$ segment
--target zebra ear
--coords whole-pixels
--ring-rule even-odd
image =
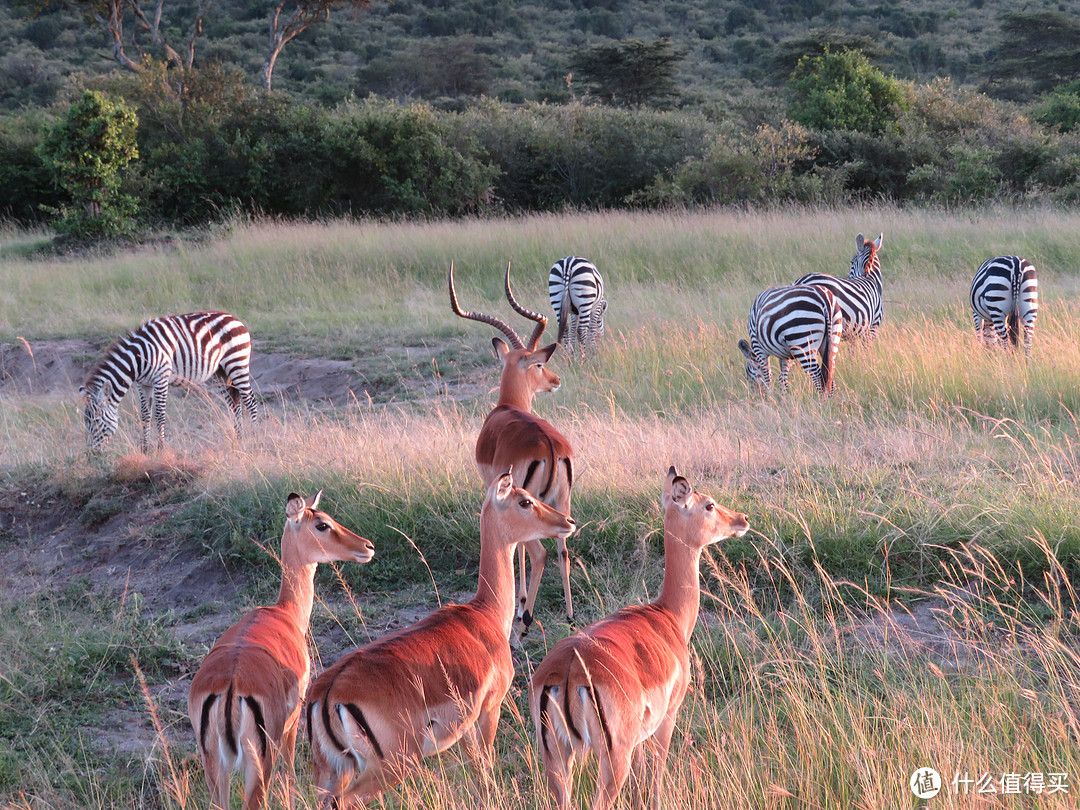
[[[857,251],[861,250],[865,241],[864,235],[862,233],[858,233],[855,239],[855,242]]]
[[[754,360],[753,356],[751,352],[751,348],[746,339],[740,339],[737,344],[739,349],[747,360]]]
[[[883,240],[883,233],[881,233],[878,238],[874,241],[875,249],[880,250]]]

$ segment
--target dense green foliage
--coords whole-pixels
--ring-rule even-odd
[[[97,92],[88,90],[47,133],[38,150],[42,162],[69,196],[72,203],[55,211],[59,218],[53,224],[59,233],[79,237],[115,236],[131,229],[131,216],[135,213],[135,200],[120,190],[125,166],[138,157],[136,142],[137,119],[134,112],[123,104],[110,101]]]
[[[900,84],[873,66],[865,55],[858,51],[848,50],[837,52],[826,50],[824,54],[801,59],[792,75],[790,86],[792,94],[791,113],[794,120],[806,126],[823,131],[845,130],[878,135],[894,128],[896,115],[904,97]]]
[[[288,216],[452,216],[634,206],[843,202],[868,199],[963,204],[992,200],[1068,202],[1080,197],[1080,107],[1073,25],[1068,13],[1009,11],[989,0],[970,10],[847,7],[842,0],[754,9],[737,3],[692,3],[653,9],[637,3],[444,4],[406,0],[312,26],[283,50],[272,93],[257,86],[262,54],[255,33],[269,7],[214,6],[179,91],[173,69],[148,60],[138,72],[101,68],[83,46],[88,22],[44,2],[29,21],[0,5],[10,51],[0,62],[0,104],[35,106],[0,116],[0,214],[24,222],[39,221],[47,209],[87,210],[53,183],[39,146],[87,87],[136,111],[139,152],[111,209],[121,216],[101,233],[116,232],[136,205],[145,227],[203,224],[235,211]],[[967,47],[981,42],[983,61],[958,55],[961,20]],[[178,31],[192,24],[176,5],[163,7]],[[1040,36],[1048,43],[1041,52],[1029,46]],[[557,31],[548,24],[553,16],[567,23]]]

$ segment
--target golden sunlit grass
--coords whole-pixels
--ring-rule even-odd
[[[993,807],[1073,806],[1080,787],[1080,675],[1075,584],[1080,556],[1080,385],[1074,318],[1080,299],[1080,214],[1057,210],[962,213],[867,209],[693,214],[591,214],[429,224],[243,224],[204,246],[80,261],[29,261],[0,252],[0,333],[29,339],[87,333],[106,338],[150,315],[214,305],[231,309],[278,349],[383,346],[398,340],[450,343],[489,370],[487,391],[463,400],[451,394],[379,404],[361,397],[344,408],[266,402],[263,421],[238,442],[216,393],[193,389],[169,399],[170,456],[141,456],[135,402],[124,401],[120,432],[101,458],[87,458],[77,395],[4,397],[0,410],[3,476],[21,490],[36,487],[89,500],[142,483],[178,494],[158,546],[191,545],[277,580],[258,544],[274,547],[284,493],[322,488],[336,518],[376,541],[373,564],[321,582],[319,616],[363,642],[382,616],[437,582],[441,599],[474,586],[475,518],[482,498],[471,449],[496,384],[487,329],[455,319],[446,302],[445,269],[454,260],[464,305],[506,315],[500,275],[510,259],[520,299],[546,311],[546,267],[567,252],[586,254],[601,267],[608,285],[608,336],[593,363],[554,358],[564,386],[535,405],[576,447],[574,601],[587,621],[659,589],[659,488],[670,463],[723,503],[751,515],[751,535],[723,545],[703,568],[707,598],[695,641],[695,678],[676,733],[662,805],[675,808],[886,808],[915,805],[907,782],[915,768],[936,767],[950,783],[954,776],[1069,774],[1069,793],[996,795]],[[204,807],[207,799],[180,699],[192,667],[214,638],[184,646],[168,639],[184,619],[106,603],[73,618],[81,593],[58,592],[43,601],[14,603],[0,633],[0,648],[19,653],[0,665],[0,727],[38,733],[34,747],[0,742],[0,799],[19,807]],[[822,402],[797,369],[788,395],[751,396],[735,345],[756,291],[816,269],[845,274],[858,232],[884,232],[885,324],[875,345],[842,345],[834,397]],[[519,674],[500,729],[494,789],[481,801],[459,753],[443,756],[381,802],[384,807],[547,807],[522,693],[528,671],[568,628],[554,613],[558,589],[544,585],[539,630],[518,654]],[[124,763],[69,741],[83,732],[55,719],[83,684],[84,668],[64,663],[102,655],[101,649],[134,649],[142,675],[149,754]],[[1043,298],[1032,359],[985,349],[976,342],[965,302],[971,275],[983,258],[1010,251],[1037,264]],[[985,796],[947,786],[940,807],[984,807]],[[44,627],[61,654],[37,661]],[[454,376],[459,366],[439,357],[439,374]],[[113,676],[135,686],[128,664]],[[307,788],[297,806],[316,806]],[[320,649],[324,663],[342,651]]]

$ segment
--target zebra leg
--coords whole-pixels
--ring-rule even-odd
[[[222,380],[222,388],[224,396],[232,412],[235,431],[238,437],[241,435],[243,408],[241,397],[241,393],[238,387],[234,385],[226,378]]]
[[[155,382],[153,390],[154,406],[158,444],[159,449],[165,447],[165,410],[168,398],[169,378],[167,375],[163,375],[159,380]]]
[[[782,392],[786,392],[788,389],[788,359],[784,358],[779,358],[779,366],[780,370],[779,379],[779,387]],[[767,357],[765,362],[768,362]]]
[[[824,379],[821,366],[815,357],[809,353],[805,353],[799,356],[798,361],[810,379],[815,389],[819,393],[824,393]]]
[[[996,337],[995,344],[1003,348],[1007,349],[1009,344],[1008,330],[1008,320],[1007,316],[1003,315],[992,323],[993,333]]]
[[[139,384],[138,388],[140,415],[143,438],[141,444],[141,451],[146,454],[149,450],[151,434],[152,409],[154,401],[154,390],[152,386]]]

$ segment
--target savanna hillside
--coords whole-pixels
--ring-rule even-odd
[[[1027,8],[983,0],[964,6],[851,4],[837,1],[752,6],[736,3],[373,3],[367,10],[333,2],[330,20],[312,25],[283,47],[267,90],[260,72],[268,51],[271,4],[216,3],[197,26],[191,4],[167,4],[157,33],[173,50],[152,46],[126,4],[119,3],[126,31],[146,46],[113,50],[108,33],[80,14],[92,5],[75,2],[5,4],[0,82],[0,204],[7,216],[24,223],[49,222],[72,238],[108,237],[215,222],[238,212],[300,217],[356,215],[437,217],[603,208],[666,208],[721,204],[842,203],[872,199],[960,204],[1004,201],[1069,203],[1077,198],[1080,53],[1076,10],[1068,3]],[[109,158],[84,167],[87,153]]]
[[[463,304],[508,317],[500,273],[511,260],[519,299],[545,311],[547,266],[568,251],[590,255],[608,280],[608,333],[594,361],[552,360],[565,385],[536,404],[573,442],[579,461],[573,584],[581,622],[656,594],[660,581],[658,500],[663,474],[673,462],[700,488],[750,516],[752,532],[715,550],[703,566],[704,610],[694,641],[694,683],[679,723],[664,800],[668,807],[900,807],[913,803],[907,780],[918,767],[935,766],[949,782],[939,806],[974,807],[981,798],[963,779],[988,775],[1017,792],[995,796],[995,807],[1077,807],[1077,616],[1080,366],[1071,315],[1079,303],[1080,221],[1057,207],[909,210],[885,204],[843,209],[582,214],[417,223],[234,221],[194,242],[180,238],[128,252],[60,258],[39,255],[49,232],[6,229],[0,247],[0,327],[6,353],[43,386],[5,378],[0,409],[3,433],[0,621],[0,799],[17,808],[204,807],[207,800],[183,706],[190,675],[219,632],[250,606],[273,600],[285,493],[323,488],[330,513],[376,543],[375,560],[322,572],[313,633],[318,665],[475,588],[479,486],[470,451],[497,380],[488,327],[458,319],[448,309],[444,274],[453,260]],[[77,376],[113,336],[150,314],[208,307],[226,307],[246,320],[264,355],[289,355],[302,373],[325,358],[350,363],[355,397],[339,403],[263,393],[264,422],[240,443],[232,439],[224,407],[195,389],[169,400],[172,453],[156,460],[138,455],[135,403],[125,400],[120,433],[100,458],[85,455]],[[756,292],[812,270],[845,273],[857,233],[884,233],[885,324],[874,345],[841,347],[835,396],[822,402],[796,370],[788,396],[751,396],[735,345]],[[965,296],[975,267],[991,254],[1022,254],[1038,267],[1042,304],[1032,358],[982,349],[974,336]],[[500,726],[495,784],[500,808],[544,806],[543,783],[523,707],[525,676],[568,627],[560,620],[558,579],[552,575],[541,590],[539,628],[514,655],[518,676]],[[393,807],[475,807],[469,772],[450,754],[387,799]],[[301,745],[301,807],[314,805]],[[56,362],[56,348],[78,340],[81,354]]]

